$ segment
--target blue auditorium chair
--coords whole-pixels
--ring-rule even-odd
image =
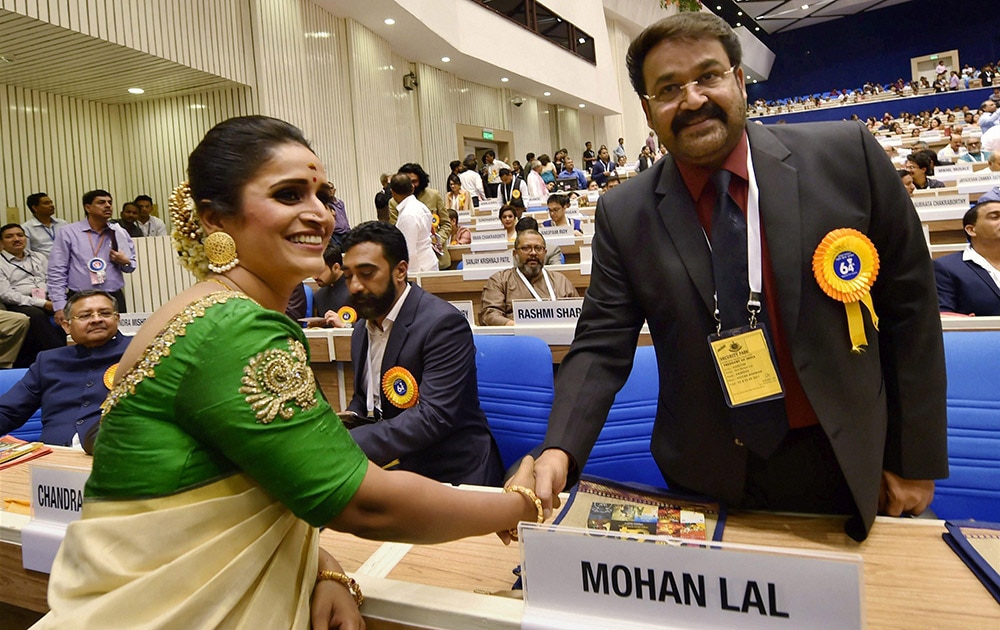
[[[39,409],[30,417],[24,425],[13,431],[8,435],[27,441],[36,441],[40,440],[42,431],[41,410]],[[0,369],[0,393],[6,392],[22,379],[27,370],[26,368],[12,368],[10,369]]]
[[[474,340],[476,348],[476,364],[480,403],[499,448],[506,469],[520,458],[543,441],[554,394],[552,354],[547,343],[535,337],[498,335],[475,335]]]
[[[944,334],[947,375],[948,445],[950,478],[937,481],[932,509],[940,519],[972,519],[1000,522],[1000,387],[997,382],[1000,371],[1000,331],[949,331]]]
[[[304,282],[303,285],[306,301],[306,317],[313,317],[314,296],[314,292],[312,286]]]
[[[650,452],[650,442],[653,424],[656,414],[659,388],[657,364],[653,346],[637,347],[633,368],[628,379],[616,397],[605,424],[582,473],[624,482],[637,482],[657,487],[665,487],[665,481]]]

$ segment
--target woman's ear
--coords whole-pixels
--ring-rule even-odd
[[[202,200],[197,203],[197,212],[204,232],[206,236],[215,232],[224,231],[231,218],[217,211],[210,200]]]

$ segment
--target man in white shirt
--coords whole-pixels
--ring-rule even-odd
[[[487,176],[486,187],[488,197],[497,197],[500,180],[499,170],[503,168],[510,169],[509,165],[497,159],[494,150],[486,150],[483,157]]]
[[[486,194],[484,188],[482,178],[477,171],[478,163],[475,154],[468,154],[462,164],[464,170],[459,173],[459,177],[463,190],[467,191],[471,196],[474,207],[478,207],[480,200],[485,198]]]
[[[47,295],[46,275],[47,271],[47,258],[42,254],[26,249],[28,240],[21,226],[15,223],[0,226],[0,299],[8,310],[24,314],[30,318],[29,331],[13,367],[27,367],[32,365],[39,351],[66,346],[66,334],[51,321],[53,306]]]
[[[139,210],[139,217],[138,224],[145,237],[160,236],[167,236],[168,234],[164,222],[157,217],[151,214],[153,203],[151,197],[144,195],[140,195],[135,198],[134,202]]]
[[[390,191],[397,204],[398,214],[396,227],[403,233],[409,254],[409,269],[415,272],[438,271],[438,259],[431,242],[432,215],[429,209],[413,195],[413,186],[408,173],[396,173],[390,180]]]
[[[939,162],[946,163],[954,163],[967,152],[964,146],[963,139],[960,131],[956,129],[952,133],[949,139],[949,144],[937,152]]]
[[[1000,121],[1000,112],[996,102],[991,99],[987,99],[980,105],[978,123],[983,133],[985,133]]]
[[[33,251],[48,256],[54,242],[56,232],[69,222],[54,217],[54,204],[51,198],[44,192],[39,192],[27,196],[26,204],[34,217],[23,224],[23,228],[28,240],[28,247]]]

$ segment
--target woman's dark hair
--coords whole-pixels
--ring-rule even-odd
[[[645,29],[630,45],[626,57],[626,63],[630,80],[635,91],[641,97],[647,93],[643,75],[643,66],[645,58],[652,49],[665,40],[681,40],[690,41],[714,39],[720,42],[726,52],[730,66],[741,67],[742,52],[738,37],[733,30],[725,21],[713,14],[702,12],[684,12],[661,20]]]
[[[498,212],[498,218],[502,218],[502,216],[506,211],[510,211],[515,217],[517,217],[517,213],[514,207],[510,204],[506,204],[500,208]]]
[[[344,238],[341,246],[342,252],[346,254],[352,248],[357,245],[369,242],[379,244],[383,250],[383,255],[388,262],[391,268],[395,268],[398,263],[403,260],[408,261],[408,251],[405,238],[400,230],[394,225],[380,221],[368,221],[355,226]]]
[[[456,175],[448,175],[447,182],[449,189],[452,184],[456,184],[461,186],[461,178]]]
[[[232,118],[218,124],[209,131],[191,154],[188,161],[188,177],[192,197],[199,209],[209,208],[224,215],[238,214],[243,189],[261,167],[271,159],[277,147],[287,144],[299,144],[311,150],[311,146],[297,127],[278,119],[257,115]]]

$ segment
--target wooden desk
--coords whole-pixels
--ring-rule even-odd
[[[864,560],[864,596],[869,628],[932,628],[995,629],[1000,627],[1000,607],[962,562],[942,541],[943,523],[935,520],[878,518],[868,540],[858,545],[842,533],[843,518],[731,513],[724,534],[724,541],[804,549],[860,553]],[[519,629],[523,607],[521,600],[482,594],[498,591],[508,594],[513,578],[511,571],[520,561],[517,547],[505,547],[492,535],[438,545],[414,547],[392,543],[378,543],[327,530],[321,536],[322,545],[337,557],[349,572],[355,573],[367,596],[364,611],[371,630],[428,626],[461,629],[472,628]],[[46,611],[45,594],[48,576],[21,568],[20,529],[27,518],[0,512],[0,601],[36,611]],[[28,498],[29,466],[22,465],[0,472],[3,497]],[[60,448],[36,462],[89,466],[90,460],[80,452]]]

